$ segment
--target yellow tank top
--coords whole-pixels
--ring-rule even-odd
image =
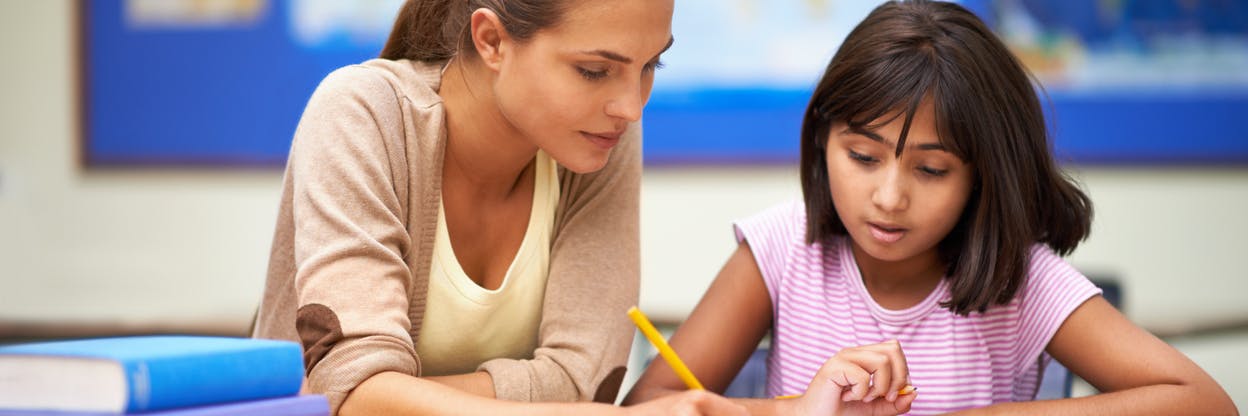
[[[422,375],[431,376],[473,373],[481,363],[496,358],[531,359],[536,348],[549,266],[550,250],[556,206],[559,196],[557,165],[546,153],[539,151],[536,157],[534,196],[528,225],[522,242],[498,290],[487,290],[469,278],[459,264],[449,239],[444,208],[440,205],[431,264],[426,304],[416,349],[421,359]]]

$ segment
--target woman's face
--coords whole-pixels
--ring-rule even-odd
[[[972,189],[973,168],[942,147],[938,137],[931,100],[925,100],[915,112],[906,142],[906,147],[899,158],[895,156],[904,118],[900,116],[874,130],[854,132],[844,123],[833,124],[826,147],[826,156],[830,190],[837,213],[855,244],[875,259],[892,262],[907,260],[920,255],[933,255],[939,242],[953,229],[961,215]]]
[[[500,112],[523,136],[545,151],[560,164],[578,173],[595,172],[606,164],[610,151],[619,141],[628,124],[639,120],[652,88],[654,73],[660,54],[670,46],[673,0],[591,0],[571,2],[560,24],[537,32],[529,39],[513,46],[515,52],[502,60],[494,87]]]

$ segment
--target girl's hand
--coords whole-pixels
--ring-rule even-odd
[[[797,414],[820,415],[894,415],[908,412],[917,392],[899,396],[899,391],[909,385],[908,367],[899,343],[895,341],[881,343],[844,349],[825,362],[809,385],[805,394],[794,400],[793,407]]]
[[[671,394],[654,400],[623,408],[628,416],[653,415],[678,415],[685,416],[708,415],[732,415],[747,416],[748,413],[744,407],[734,403],[723,397],[704,390],[688,390],[675,394]]]

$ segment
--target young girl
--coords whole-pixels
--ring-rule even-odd
[[[805,115],[801,138],[801,173],[804,202],[778,206],[736,224],[738,247],[688,320],[673,335],[672,346],[710,391],[723,391],[766,333],[772,334],[767,383],[768,395],[803,395],[793,400],[741,399],[755,414],[929,414],[955,411],[1042,414],[1233,414],[1237,410],[1214,380],[1179,352],[1128,321],[1099,295],[1099,290],[1059,256],[1071,252],[1090,230],[1090,200],[1060,172],[1050,153],[1041,107],[1026,72],[1004,46],[975,16],[956,4],[917,0],[887,3],[874,10],[844,41],[816,88]],[[1031,401],[1051,356],[1104,392],[1093,397],[1037,402]],[[654,360],[625,402],[643,402],[682,389],[682,383],[662,360]],[[906,386],[918,387],[914,394],[898,394]]]
[[[639,120],[661,54],[671,43],[672,0],[420,0],[405,3],[380,58],[330,73],[311,97],[295,134],[288,165],[266,288],[254,336],[303,342],[308,391],[326,395],[335,414],[574,414],[724,410],[744,410],[715,395],[695,392],[665,403],[626,410],[605,404],[543,404],[518,402],[615,401],[634,330],[624,313],[638,295],[638,197],[641,163]]]

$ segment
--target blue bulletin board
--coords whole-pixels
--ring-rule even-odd
[[[79,3],[82,70],[82,159],[87,166],[152,166],[283,165],[302,108],[320,80],[335,68],[376,57],[401,1],[237,0],[229,3],[188,0],[84,0]],[[1046,3],[1078,7],[1113,7],[1120,19],[1112,22],[1067,21],[1053,16],[1079,16],[1082,11],[1043,9],[1045,1],[965,1],[993,25],[1046,85],[1056,153],[1064,160],[1084,164],[1248,164],[1248,129],[1240,128],[1248,113],[1248,6],[1226,1],[1091,2],[1084,0]],[[647,164],[795,163],[800,118],[813,84],[840,40],[875,5],[875,1],[748,1],[677,0],[673,29],[676,43],[666,55],[644,118]],[[1153,10],[1173,2],[1219,18],[1189,16],[1185,10]],[[1121,28],[1152,28],[1136,33]]]
[[[347,38],[327,39],[310,48],[296,43],[287,23],[292,2],[254,2],[254,7],[210,12],[192,10],[193,2],[167,0],[167,4],[183,4],[187,10],[156,11],[144,12],[134,10],[159,1],[89,0],[81,2],[84,101],[84,160],[88,166],[145,165],[283,165],[294,130],[304,105],[321,78],[339,66],[373,57],[380,47],[351,43]]]

